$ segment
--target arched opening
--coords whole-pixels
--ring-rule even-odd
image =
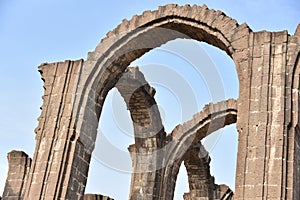
[[[237,75],[227,71],[225,75],[218,69],[228,65],[233,65],[232,61],[228,59],[228,55],[219,52],[215,53],[214,57],[219,58],[212,63],[212,59],[205,54],[209,47],[211,52],[219,50],[193,40],[173,40],[159,48],[157,48],[143,56],[131,65],[138,65],[140,69],[151,86],[155,87],[156,93],[155,98],[158,103],[162,117],[163,125],[169,133],[178,124],[182,123],[193,116],[206,101],[212,101],[212,98],[209,89],[207,81],[203,79],[202,69],[215,67],[223,85],[223,79],[228,79],[228,75],[232,77],[232,80],[237,79]],[[130,116],[126,110],[126,104],[124,104],[124,100],[118,93],[115,88],[109,93],[107,101],[112,105],[104,105],[104,112],[108,112],[112,113],[113,122],[106,122],[101,125],[102,120],[106,120],[107,116],[103,115],[100,121],[100,127],[106,129],[105,124],[115,124],[119,131],[112,128],[106,130],[109,138],[122,138],[122,134],[130,135],[132,141],[134,140],[133,129],[127,126],[132,123]],[[226,98],[234,93],[233,91],[237,92],[237,86],[230,82],[235,88],[224,86],[223,90],[228,90],[232,93],[228,94],[224,91],[222,98]],[[201,61],[201,66],[196,66],[195,62],[191,64],[187,58],[185,53],[194,54],[196,60]],[[117,198],[127,198],[128,192],[122,189],[114,195],[122,195]],[[162,71],[168,74],[167,81],[163,72],[162,76],[156,75],[158,66]],[[103,188],[112,188],[114,183],[106,182]],[[180,192],[184,187],[188,189],[188,182],[181,184]],[[220,136],[213,136],[220,133],[215,133],[210,136],[215,140],[219,140]],[[128,187],[130,178],[127,170],[126,181]],[[186,52],[178,52],[178,48],[184,47]],[[123,146],[123,151],[131,143],[125,145],[120,143],[119,146]],[[175,192],[175,199],[183,195]],[[99,146],[103,147],[105,145],[96,145],[96,149],[94,153],[98,151]],[[184,175],[180,172],[179,179],[184,179]],[[114,173],[118,173],[122,176],[126,176],[116,170]],[[99,180],[100,174],[98,173],[96,180]],[[87,192],[91,191],[88,184]],[[98,165],[97,170],[103,169]],[[176,111],[178,107],[183,110]],[[187,180],[187,176],[185,171],[185,180]],[[193,72],[199,72],[198,76]],[[108,172],[108,168],[102,172]],[[232,176],[230,180],[234,180],[234,176]],[[189,105],[193,101],[193,106]],[[168,124],[164,123],[168,119]],[[184,173],[184,165],[182,170]],[[178,91],[178,86],[181,86]],[[106,194],[104,190],[103,194]],[[200,67],[200,69],[195,68]],[[213,100],[217,101],[218,99]]]
[[[155,142],[155,140],[148,140],[148,134],[152,132],[162,138],[164,133],[160,118],[160,116],[154,97],[155,89],[151,87],[145,79],[143,74],[135,67],[130,67],[122,76],[116,85],[118,92],[115,89],[111,90],[105,108],[106,114],[111,116],[104,116],[103,120],[100,120],[100,125],[104,125],[98,131],[98,141],[99,141],[93,154],[94,158],[93,160],[102,163],[107,169],[103,170],[105,172],[111,171],[115,174],[122,172],[131,176],[132,187],[134,187],[134,183],[142,173],[138,170],[132,171],[132,167],[134,168],[136,161],[135,154],[138,154],[140,149],[143,149],[143,145],[147,145],[147,142]],[[125,199],[128,195],[125,186],[124,188],[117,191],[110,191],[117,199]],[[118,182],[108,181],[103,188],[114,188],[114,185],[120,184],[119,180]],[[124,185],[130,186],[130,177],[126,176],[127,184]],[[128,148],[129,152],[122,150]],[[126,143],[126,139],[128,142],[131,138],[131,142]],[[131,159],[128,157],[130,152]],[[93,192],[88,189],[87,192]],[[103,165],[102,167],[97,170],[103,169]],[[133,123],[133,127],[129,125]],[[125,138],[121,136],[125,134]],[[101,172],[98,176],[101,176]],[[98,187],[102,184],[98,184]]]
[[[120,26],[109,34],[83,64],[74,70],[70,65],[64,68],[67,72],[65,77],[75,82],[75,87],[63,88],[63,101],[57,101],[58,113],[49,119],[57,120],[48,132],[41,129],[42,136],[49,132],[53,133],[54,138],[49,137],[51,144],[47,147],[47,138],[38,144],[35,158],[47,156],[47,162],[40,162],[30,175],[29,183],[35,183],[35,188],[28,184],[29,189],[26,197],[30,197],[34,190],[40,189],[35,196],[41,197],[51,192],[55,198],[72,197],[81,198],[84,190],[90,159],[96,137],[96,130],[103,106],[108,93],[118,82],[121,74],[127,69],[128,65],[148,51],[176,38],[190,38],[200,41],[204,41],[225,51],[236,62],[236,69],[243,87],[240,93],[238,108],[236,101],[228,101],[206,106],[203,111],[192,120],[198,124],[189,128],[189,123],[178,125],[170,135],[153,131],[156,126],[150,126],[151,122],[157,115],[150,115],[150,110],[145,109],[137,103],[146,102],[149,109],[153,104],[146,99],[154,93],[148,86],[148,93],[143,96],[141,89],[136,92],[134,101],[126,101],[129,108],[136,108],[131,104],[136,104],[137,108],[131,113],[135,128],[143,133],[151,133],[151,137],[146,137],[140,140],[135,140],[135,144],[130,147],[130,153],[152,153],[158,149],[164,149],[163,160],[159,159],[160,153],[141,163],[136,162],[133,166],[142,172],[141,180],[153,184],[145,189],[136,187],[134,195],[141,196],[145,194],[152,195],[156,198],[169,199],[173,198],[172,188],[175,183],[179,166],[190,147],[207,135],[225,126],[236,122],[241,136],[246,145],[242,142],[240,147],[245,147],[246,152],[239,151],[239,158],[248,159],[248,155],[255,154],[251,148],[252,144],[259,143],[265,154],[259,161],[255,158],[249,162],[239,162],[239,175],[244,176],[239,179],[239,198],[247,197],[248,193],[254,197],[253,188],[258,188],[264,191],[258,195],[268,196],[275,186],[282,189],[278,195],[285,195],[284,186],[289,184],[283,172],[279,180],[272,180],[276,171],[274,163],[286,172],[286,148],[282,151],[275,148],[277,144],[284,145],[287,141],[273,135],[282,136],[282,130],[286,131],[290,123],[279,124],[280,129],[274,127],[263,136],[269,136],[279,142],[272,146],[264,145],[271,143],[270,137],[256,138],[259,134],[258,129],[265,130],[269,123],[256,124],[257,121],[271,122],[275,124],[279,121],[285,122],[286,109],[277,109],[276,104],[280,104],[279,108],[285,108],[286,102],[284,97],[290,90],[282,87],[280,83],[286,80],[280,75],[282,69],[286,75],[286,63],[276,62],[286,57],[286,53],[273,60],[276,51],[283,53],[277,46],[277,39],[282,38],[278,46],[282,43],[287,43],[288,33],[276,33],[262,32],[249,35],[250,31],[246,24],[240,26],[233,20],[227,17],[222,13],[204,7],[168,5],[153,12],[146,12],[141,16],[136,16],[129,22],[125,20]],[[266,95],[266,100],[272,104],[272,96],[268,94],[275,88],[282,97],[269,109],[269,104],[256,109],[256,105]],[[272,158],[267,164],[266,170],[262,170],[258,176],[261,180],[257,181],[251,176],[257,166],[264,165],[267,158]],[[47,150],[63,147],[64,152],[56,154],[51,151],[39,152],[45,145]],[[249,120],[253,113],[258,113],[266,107],[263,118]],[[262,76],[259,61],[272,61],[266,64],[266,76]],[[267,57],[263,50],[265,46],[259,45],[254,40],[265,38],[261,41],[267,48]],[[259,88],[261,84],[256,79],[262,77],[265,88]],[[34,181],[41,174],[33,173],[40,169],[42,175],[39,182]],[[271,80],[269,76],[271,72],[277,73],[276,79]],[[253,59],[259,51],[262,55],[260,60]],[[59,168],[59,173],[51,174],[51,169]],[[250,125],[258,135],[251,134]],[[281,156],[278,160],[275,155],[278,151]],[[148,169],[158,169],[159,173],[153,172]],[[60,133],[66,133],[63,137],[59,139]],[[277,70],[269,72],[267,67]],[[252,184],[248,185],[248,180],[254,180]],[[269,177],[265,185],[265,176]],[[48,184],[47,180],[52,180],[52,184]],[[251,166],[251,173],[246,173]],[[238,109],[241,115],[237,118]],[[50,160],[59,161],[53,164]],[[259,165],[250,165],[254,162]],[[257,88],[251,84],[256,83]],[[251,98],[253,93],[256,98]],[[270,192],[265,193],[265,189]]]
[[[250,30],[246,25],[240,26],[233,20],[225,16],[223,13],[210,10],[206,8],[185,6],[177,9],[187,9],[188,12],[194,9],[199,9],[208,15],[214,15],[208,18],[194,19],[187,17],[173,15],[168,12],[164,13],[157,19],[150,18],[151,20],[145,23],[141,27],[137,28],[131,27],[131,22],[124,22],[116,29],[108,34],[108,37],[103,40],[97,47],[95,52],[90,53],[87,62],[85,62],[85,67],[87,71],[87,78],[85,83],[86,87],[82,88],[82,97],[79,102],[81,104],[95,105],[96,109],[96,115],[100,118],[103,102],[109,90],[117,83],[120,76],[127,66],[146,52],[176,38],[191,38],[199,41],[203,41],[225,51],[228,55],[234,59],[235,49],[243,49],[245,44],[239,40],[247,40]],[[85,130],[85,126],[81,126],[81,140],[93,140],[95,132]],[[86,109],[83,105],[83,109],[79,110],[80,115],[85,116],[90,116],[91,109]],[[172,5],[150,13],[163,12],[167,10],[174,12],[174,5]],[[217,23],[214,26],[212,19],[219,22],[227,19],[226,28]],[[230,27],[236,30],[234,35],[227,35],[230,33],[223,32]],[[163,143],[155,143],[153,149],[162,147]],[[162,141],[160,135],[158,134],[153,138],[157,141]],[[164,188],[159,188],[158,194],[165,193]],[[132,20],[136,20],[133,26],[139,25],[138,21],[135,16]],[[238,75],[242,67],[237,66]],[[236,60],[236,66],[240,62]],[[147,143],[141,143],[142,147]],[[209,20],[204,23],[202,20]],[[166,196],[168,194],[161,194]],[[148,14],[144,13],[143,16]]]
[[[130,155],[127,149],[130,144],[134,143],[133,129],[129,111],[127,109],[124,100],[116,88],[113,88],[108,94],[103,107],[102,116],[99,122],[99,126],[95,149],[92,155],[89,172],[89,176],[85,193],[100,194],[116,199],[128,199],[130,189],[131,163]],[[115,189],[117,185],[119,189]]]
[[[174,198],[172,198],[176,200],[179,199],[183,199],[183,196],[184,194],[189,192],[189,188],[188,177],[187,171],[184,165],[184,163],[183,162],[180,166],[179,170],[175,187],[174,194]]]
[[[163,124],[167,132],[171,132],[175,126],[188,120],[208,102],[216,102],[219,100],[238,97],[238,79],[233,61],[228,56],[228,55],[219,49],[205,43],[201,43],[194,40],[188,40],[176,39],[150,51],[134,62],[132,65],[137,65],[157,92],[155,97],[160,108],[162,116]],[[205,140],[204,144],[210,153],[212,160],[211,167],[212,175],[216,176],[216,183],[229,185],[234,191],[236,157],[237,151],[237,133],[235,125],[231,125],[210,135]],[[184,164],[182,162],[176,183],[176,188],[174,194],[174,199],[182,198],[183,191],[188,192],[188,185],[187,176]],[[206,85],[212,83],[204,79],[205,71],[202,70],[215,68],[217,73],[215,79],[220,78],[223,88],[223,94],[214,96],[210,92],[216,92],[215,88]],[[224,163],[228,168],[222,168],[223,164],[220,158],[223,154],[226,147],[229,147],[227,155],[231,163]],[[164,74],[168,74],[168,80]],[[198,67],[198,71],[193,70]],[[158,70],[161,74],[157,74]],[[231,132],[230,136],[228,132]]]

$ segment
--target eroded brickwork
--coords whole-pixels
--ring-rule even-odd
[[[146,11],[141,15],[135,16],[130,20],[125,20],[105,37],[89,55],[86,60],[60,62],[51,64],[43,64],[39,69],[43,77],[45,91],[41,115],[36,132],[36,147],[26,184],[18,189],[19,192],[24,190],[24,200],[52,199],[82,199],[87,178],[90,159],[94,147],[101,110],[107,94],[116,84],[130,63],[150,50],[176,38],[188,38],[205,42],[225,51],[234,61],[239,80],[239,97],[237,101],[230,100],[208,105],[190,121],[176,127],[170,134],[166,135],[164,131],[151,133],[152,137],[140,139],[136,138],[135,144],[129,148],[131,154],[142,151],[147,154],[162,150],[163,154],[151,158],[156,167],[161,165],[161,170],[138,177],[133,178],[134,191],[139,191],[140,198],[165,200],[172,199],[179,167],[186,152],[208,134],[231,123],[236,123],[239,136],[235,194],[234,199],[300,199],[299,180],[300,171],[298,166],[300,161],[299,130],[299,85],[300,65],[299,61],[300,41],[300,25],[293,36],[286,31],[272,32],[265,31],[254,32],[245,24],[240,24],[220,11],[209,9],[205,6],[168,4],[153,11]],[[145,127],[157,128],[160,122],[159,113],[148,108],[155,105],[153,98],[154,93],[150,86],[143,87],[133,92],[131,96],[126,95],[132,85],[128,84],[128,88],[123,85],[123,97],[131,113],[135,129],[135,134],[150,132]],[[132,156],[135,169],[147,171],[150,167],[149,160],[139,160]],[[221,186],[217,189],[202,185],[206,194],[211,198],[211,191],[221,191],[219,196],[231,194],[227,187]],[[137,182],[140,178],[151,185],[147,190],[140,190]],[[187,166],[201,166],[199,161],[186,161]],[[199,198],[192,195],[193,200]]]
[[[106,196],[95,194],[85,194],[83,200],[114,200],[111,198]]]
[[[164,167],[162,183],[161,187],[160,196],[163,199],[173,199],[174,191],[177,177],[179,170],[181,164],[187,156],[188,152],[194,148],[194,145],[199,145],[199,142],[208,135],[219,129],[236,122],[237,118],[237,101],[233,99],[228,99],[230,100],[223,101],[213,104],[212,103],[205,105],[203,109],[198,113],[195,114],[192,119],[186,122],[175,127],[171,133],[167,135],[165,146],[165,153],[163,157]],[[206,176],[210,176],[209,166],[205,165],[207,170],[205,172]]]
[[[8,174],[3,194],[3,200],[20,200],[24,193],[25,186],[27,181],[28,174],[31,166],[31,160],[26,153],[25,153],[21,151],[11,151],[7,156],[8,160],[9,168]]]
[[[233,191],[229,187],[225,185],[217,185],[214,178],[210,172],[210,158],[208,153],[202,145],[203,144],[199,143],[189,148],[189,149],[185,155],[184,162],[187,171],[189,184],[190,192],[184,194],[184,200],[191,200],[198,199],[205,200],[220,199],[227,200],[231,199],[233,195]]]
[[[36,149],[33,157],[33,161],[28,178],[28,183],[25,190],[24,199],[33,200],[42,198],[53,199],[61,198],[64,199],[80,199],[83,195],[87,178],[89,162],[90,162],[90,152],[88,152],[77,136],[72,124],[73,118],[73,106],[76,95],[79,74],[84,60],[70,61],[48,64],[43,64],[39,67],[44,83],[45,92],[43,98],[44,101],[38,127],[36,129]],[[70,174],[77,175],[71,177]]]
[[[206,198],[207,200],[212,199],[214,199],[216,187],[214,182],[214,178],[210,173],[210,158],[208,154],[202,145],[199,143],[200,144],[194,146],[188,150],[188,152],[185,156],[187,157],[184,161],[185,166],[187,171],[190,191],[189,194],[189,199],[192,199],[196,197],[202,197],[202,199]]]
[[[156,153],[157,149],[162,149],[165,140],[166,134],[163,127],[158,107],[154,98],[155,89],[150,86],[145,79],[144,75],[135,67],[129,67],[118,81],[116,87],[126,102],[127,108],[130,112],[133,123],[135,139],[135,144],[130,146],[128,149],[131,155],[132,161],[132,171],[130,199],[152,199],[155,197],[159,196],[159,190],[161,182],[162,166],[162,155]]]
[[[155,90],[148,84],[143,75],[137,68],[129,67],[119,80],[116,86],[123,97],[130,112],[134,127],[135,143],[128,148],[132,158],[133,170],[131,184],[130,199],[152,199],[159,194],[161,198],[169,199],[173,198],[177,175],[182,161],[185,157],[187,162],[194,162],[195,159],[194,167],[198,167],[198,175],[208,177],[197,185],[200,186],[209,179],[207,186],[215,188],[210,190],[206,194],[207,198],[219,198],[219,187],[213,183],[214,181],[210,174],[209,162],[204,163],[196,157],[191,157],[195,146],[199,146],[199,141],[207,135],[216,130],[226,125],[236,122],[236,101],[232,99],[214,104],[209,104],[205,106],[201,112],[194,115],[193,119],[187,122],[182,125],[178,125],[167,138],[161,120],[159,111],[154,98]],[[180,148],[177,154],[173,154],[181,143],[177,142],[179,138],[184,138],[185,134],[193,137],[191,143],[187,143]],[[167,190],[164,197],[160,194],[163,187],[160,186],[163,180]],[[190,181],[189,186],[193,188],[196,183]],[[198,197],[192,194],[196,191],[191,189],[192,197]],[[172,168],[172,172],[168,174],[168,168]],[[166,181],[161,175],[165,173]],[[184,143],[189,140],[185,139],[181,139]],[[146,121],[150,122],[142,125],[140,125]],[[188,173],[191,168],[187,166]],[[195,176],[192,173],[189,177]],[[211,192],[215,194],[210,196]],[[198,143],[195,145],[191,144]]]

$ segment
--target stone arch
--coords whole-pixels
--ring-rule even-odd
[[[236,122],[237,116],[237,103],[235,99],[231,99],[213,104],[211,103],[205,106],[199,113],[195,114],[193,118],[182,125],[178,125],[167,137],[162,124],[159,111],[154,98],[155,89],[151,87],[137,67],[129,67],[118,81],[116,87],[126,102],[127,108],[130,112],[134,127],[135,143],[128,148],[131,154],[133,163],[133,170],[131,184],[130,199],[144,198],[145,192],[140,195],[140,189],[152,191],[152,195],[165,199],[173,198],[176,180],[180,164],[184,161],[187,169],[188,173],[192,170],[187,166],[196,165],[201,165],[204,171],[199,171],[197,175],[204,176],[208,179],[211,179],[208,159],[210,159],[208,153],[203,160],[195,157],[195,150],[199,145],[204,148],[199,141],[211,133],[225,126]],[[217,198],[224,192],[219,189],[225,190],[225,186],[220,187],[214,184],[214,180],[210,180],[211,186],[215,188],[208,191],[211,198]],[[150,142],[158,144],[151,147],[158,152],[152,152],[153,156],[147,157],[143,155],[151,153],[151,149],[146,148],[142,145]],[[161,195],[161,190],[154,190],[160,187],[163,189],[164,185],[168,186],[170,192],[165,194],[166,196]],[[142,169],[136,169],[142,165],[145,161],[152,164],[157,163],[154,167],[148,167],[142,166]],[[190,194],[186,194],[185,198],[199,197],[194,193],[197,188],[193,189]],[[149,134],[149,132],[155,134],[148,137],[142,137],[143,134]],[[193,181],[189,180],[190,189],[194,185]],[[168,174],[170,166],[172,169],[172,174]],[[162,164],[158,160],[159,158],[164,160]],[[165,180],[164,177],[169,177],[174,176],[169,179]],[[137,112],[142,107],[143,112]],[[141,137],[147,141],[141,142]],[[199,186],[203,184],[199,178],[201,183],[196,184]],[[159,151],[159,149],[164,149],[164,151]],[[190,138],[194,138],[192,142]],[[154,181],[154,185],[150,184]]]
[[[236,20],[226,16],[223,12],[208,9],[205,5],[201,7],[196,5],[192,6],[188,5],[183,6],[179,6],[175,4],[161,6],[157,11],[145,11],[141,16],[135,16],[129,21],[125,20],[115,29],[107,34],[106,38],[104,38],[96,48],[94,52],[89,53],[88,58],[83,67],[84,75],[80,77],[80,90],[78,91],[81,95],[77,102],[81,109],[74,111],[78,119],[78,123],[74,124],[80,133],[80,138],[82,142],[88,144],[91,152],[93,148],[92,144],[96,134],[97,122],[100,115],[104,99],[109,90],[112,88],[126,68],[130,63],[148,51],[169,41],[178,38],[189,38],[206,42],[223,50],[235,61],[239,78],[243,70],[240,64],[243,59],[247,58],[247,54],[243,50],[248,47],[248,41],[251,30],[246,24],[239,25]],[[92,116],[93,120],[89,120],[89,128],[79,123]],[[94,131],[89,130],[94,126]]]
[[[298,102],[300,101],[299,95],[300,83],[300,51],[299,46],[297,50],[296,48],[296,51],[290,51],[289,54],[290,58],[289,67],[291,72],[291,76],[289,77],[291,81],[291,85],[293,98],[291,100],[291,106],[295,108],[297,110],[299,110],[299,106]],[[294,42],[293,42],[296,38],[296,42],[300,40],[300,23],[297,28],[296,32],[294,36],[290,36],[291,38],[291,40],[288,45],[292,46],[296,46],[298,44]],[[295,128],[295,126],[300,124],[300,118],[296,113],[292,113],[293,117],[292,122],[293,120],[293,125]]]
[[[223,50],[234,60],[239,80],[239,90],[237,127],[239,134],[238,160],[236,178],[235,199],[256,198],[267,198],[298,199],[300,192],[296,178],[300,173],[294,165],[300,154],[300,150],[294,142],[300,128],[290,126],[299,119],[292,120],[300,111],[295,107],[290,105],[299,101],[293,101],[293,89],[298,90],[297,86],[292,84],[297,77],[293,69],[300,64],[295,62],[299,51],[299,26],[294,36],[290,36],[287,31],[273,32],[264,31],[252,32],[246,24],[239,25],[236,21],[228,17],[222,12],[209,9],[205,6],[180,6],[172,4],[160,7],[155,11],[147,11],[139,16],[135,16],[129,21],[125,20],[114,30],[109,33],[96,48],[94,52],[89,53],[87,60],[59,62],[51,64],[45,63],[39,69],[45,82],[44,102],[36,133],[37,143],[25,190],[24,199],[38,199],[46,197],[53,199],[81,199],[84,191],[91,154],[93,150],[97,131],[98,122],[103,104],[109,90],[114,87],[121,75],[133,60],[141,56],[146,52],[175,38],[189,38],[206,42]],[[174,133],[175,137],[168,137],[166,145],[175,140],[182,146],[173,145],[172,150],[163,164],[167,166],[163,179],[165,183],[174,177],[176,170],[171,164],[184,152],[182,140],[189,143],[194,141],[193,137]],[[164,196],[172,195],[163,183],[160,189]],[[222,119],[222,112],[210,118]],[[217,125],[211,125],[209,131],[214,129]],[[197,133],[194,138],[201,137],[201,133]],[[149,147],[155,146],[149,143]]]
[[[164,170],[161,187],[161,198],[166,199],[172,199],[174,194],[175,185],[178,172],[179,172],[179,168],[185,157],[186,153],[189,149],[198,144],[199,144],[200,140],[217,130],[222,128],[227,125],[237,122],[237,101],[233,99],[228,100],[219,102],[215,104],[210,103],[203,108],[199,113],[195,114],[193,118],[186,122],[181,125],[176,126],[172,132],[167,136],[165,148],[166,153],[164,163]]]
[[[144,144],[146,140],[150,138],[154,139],[155,138],[162,141],[165,139],[165,135],[164,129],[159,111],[154,96],[156,92],[154,88],[149,85],[144,76],[142,72],[141,73],[137,67],[128,67],[116,84],[116,87],[120,93],[124,100],[130,113],[133,124],[135,137],[135,145],[137,149]]]
[[[81,94],[76,98],[75,107],[73,112],[76,117],[73,126],[77,133],[76,139],[86,147],[87,152],[91,153],[94,147],[94,143],[96,136],[96,132],[101,111],[104,100],[108,92],[117,82],[121,75],[130,64],[133,61],[152,49],[157,47],[171,40],[179,38],[188,38],[206,42],[224,51],[234,60],[240,81],[248,81],[240,77],[243,72],[243,62],[247,59],[248,53],[247,48],[251,30],[246,24],[239,25],[236,20],[226,16],[223,12],[209,9],[205,6],[190,5],[180,6],[171,3],[170,5],[162,6],[156,11],[147,11],[139,16],[135,16],[129,21],[125,20],[115,29],[107,34],[106,38],[104,38],[96,48],[94,52],[90,52],[87,59],[83,65],[82,74],[79,81],[78,94]],[[154,150],[154,146],[148,146]],[[90,122],[87,124],[83,122]]]

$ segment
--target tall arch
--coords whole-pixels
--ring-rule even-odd
[[[160,7],[155,11],[147,11],[139,16],[135,16],[129,21],[125,20],[115,29],[107,34],[107,37],[103,39],[96,48],[94,52],[90,52],[87,59],[84,63],[83,68],[85,76],[81,76],[79,82],[79,88],[80,98],[76,99],[76,104],[81,105],[80,109],[76,110],[77,106],[73,111],[77,118],[81,118],[75,126],[80,133],[79,138],[81,142],[87,144],[88,150],[91,153],[96,135],[97,121],[100,115],[104,99],[108,91],[112,88],[126,68],[130,63],[148,51],[169,41],[178,38],[189,38],[206,42],[223,50],[234,59],[237,67],[238,75],[242,73],[242,68],[240,60],[246,59],[247,53],[243,50],[248,48],[248,41],[251,30],[246,24],[240,25],[235,20],[228,17],[222,12],[208,9],[206,6],[180,6],[173,4]],[[80,122],[89,121],[89,128]],[[93,112],[93,107],[89,105],[93,105],[97,108]],[[91,131],[92,126],[95,130]],[[88,119],[93,116],[92,120]]]
[[[180,6],[172,4],[160,7],[155,11],[147,11],[139,16],[135,16],[129,21],[125,20],[115,29],[107,34],[93,52],[89,53],[87,60],[71,61],[49,64],[43,64],[40,68],[45,84],[44,102],[42,108],[42,112],[36,132],[37,143],[32,165],[26,186],[24,199],[39,199],[43,197],[54,199],[66,198],[77,199],[82,197],[85,185],[91,154],[94,148],[98,122],[104,100],[108,92],[116,83],[129,64],[144,53],[169,41],[176,38],[189,38],[206,42],[223,50],[235,61],[240,87],[237,109],[239,114],[237,120],[237,127],[239,134],[239,142],[236,180],[235,199],[256,198],[274,198],[289,199],[290,195],[299,196],[300,192],[292,189],[296,179],[290,176],[285,176],[289,171],[295,175],[288,162],[293,161],[295,152],[286,150],[290,147],[291,142],[288,137],[289,126],[294,112],[299,112],[290,106],[292,97],[291,86],[291,79],[288,78],[295,64],[290,55],[299,53],[299,43],[295,42],[299,35],[299,31],[291,38],[287,31],[273,32],[264,31],[258,32],[252,32],[246,24],[241,25],[220,11],[211,10],[204,6]],[[293,156],[286,160],[290,152]],[[175,149],[177,153],[181,151]]]
[[[173,4],[160,7],[155,11],[147,11],[139,16],[135,16],[129,21],[125,20],[115,29],[107,34],[107,37],[103,39],[96,48],[94,52],[90,52],[87,59],[84,63],[83,69],[85,75],[80,77],[79,84],[80,90],[77,92],[82,95],[76,99],[76,104],[81,106],[76,106],[73,112],[79,120],[74,125],[80,134],[80,141],[88,147],[87,151],[91,152],[96,135],[97,121],[100,116],[103,102],[107,93],[116,83],[123,72],[130,63],[141,56],[148,51],[169,41],[178,38],[188,38],[206,42],[223,50],[235,61],[237,67],[238,75],[242,74],[243,68],[242,62],[247,59],[247,54],[248,42],[251,31],[249,27],[245,24],[239,25],[235,20],[228,17],[220,11],[211,10],[204,6],[180,6]],[[89,126],[80,123],[84,121],[89,121]],[[241,79],[244,84],[247,84],[247,80]],[[94,127],[94,131],[91,131],[90,127]],[[92,120],[88,119],[92,116]]]

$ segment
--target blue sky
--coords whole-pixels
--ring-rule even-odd
[[[1,94],[0,103],[0,195],[3,189],[7,171],[7,161],[6,156],[8,152],[14,149],[23,150],[32,157],[35,145],[34,132],[40,112],[39,108],[42,103],[43,86],[37,68],[41,63],[86,58],[87,52],[92,51],[109,30],[113,29],[125,18],[129,19],[135,14],[139,14],[146,10],[154,10],[160,5],[164,5],[168,3],[207,5],[209,8],[221,10],[240,23],[246,22],[255,31],[266,30],[273,31],[288,30],[292,35],[300,21],[300,0],[263,0],[240,1],[236,0],[218,1],[214,0],[206,1],[169,1],[165,0],[157,1],[126,0],[122,1],[113,0],[102,2],[94,0],[79,1],[75,0],[46,0],[42,1],[34,0],[21,1],[13,0],[1,0],[0,5],[0,90]],[[127,199],[130,175],[104,166],[100,162],[93,158],[87,190],[89,192],[96,192],[110,195],[116,199]],[[236,139],[236,135],[227,133],[234,132],[234,126],[221,133],[220,140],[212,150],[213,157],[220,162],[211,164],[215,166],[214,173],[218,181],[232,183],[232,161],[228,161],[221,153],[225,151],[228,155],[234,154],[236,145],[232,145]],[[214,48],[201,44],[222,76],[226,97],[236,97],[238,88],[234,65],[228,56]],[[170,130],[184,118],[172,118],[172,111],[181,112],[179,100],[171,106],[163,99],[174,98],[174,94],[167,87],[163,87],[153,80],[153,84],[157,89],[157,101],[163,111],[166,127]],[[149,53],[134,63],[140,65],[150,65],[157,64],[165,66],[174,66],[174,62],[165,63],[160,57],[174,59],[173,55],[161,49]],[[112,101],[107,101],[101,120],[106,121],[113,120],[113,113],[109,111],[114,100],[118,99],[118,94],[112,91],[110,94]],[[180,66],[174,68],[176,73],[182,75],[196,92],[198,87],[191,76],[192,72],[184,74],[180,67],[186,64],[182,60],[177,62]],[[103,133],[111,142],[116,136],[120,141],[120,149],[125,152],[128,145],[133,138],[113,134]],[[178,194],[175,199],[179,199],[186,187],[186,177],[181,173],[178,184]],[[198,111],[206,102],[198,102],[206,99],[196,93]],[[114,130],[113,127],[103,127],[103,129]],[[150,71],[147,80],[152,78]],[[223,178],[218,174],[226,174]],[[233,155],[230,160],[235,160]],[[207,92],[204,87],[203,93]],[[118,184],[118,190],[115,189]]]

